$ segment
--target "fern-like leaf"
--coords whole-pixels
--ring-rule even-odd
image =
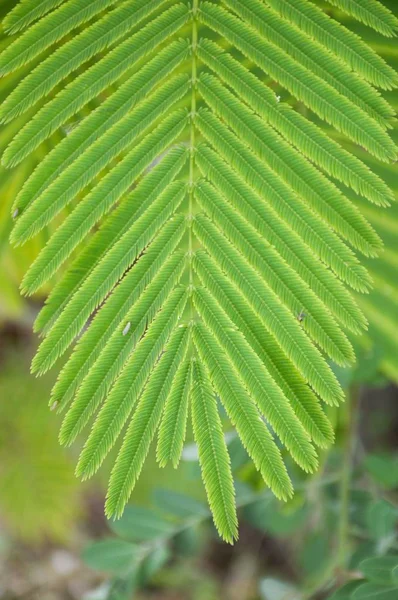
[[[343,10],[365,24],[387,37],[394,37],[398,30],[398,20],[388,8],[376,0],[327,0],[333,5]]]
[[[254,30],[220,7],[204,1],[201,13],[204,23],[212,28],[218,33],[224,36],[252,61],[289,91],[294,96],[305,104],[320,117],[380,159],[385,161],[396,160],[396,150],[393,143],[380,126],[360,109],[340,94],[334,88],[299,64],[279,48],[261,36]]]
[[[268,4],[272,6],[280,15],[301,29],[310,36],[326,47],[365,79],[376,86],[385,89],[391,89],[398,86],[398,76],[389,65],[360,39],[361,38],[339,23],[332,19],[310,1],[306,0],[267,0]]]
[[[43,338],[31,370],[41,375],[71,349],[52,391],[49,405],[64,413],[59,440],[68,446],[91,421],[91,429],[78,461],[77,474],[84,479],[93,476],[126,428],[110,480],[106,504],[106,516],[120,516],[138,479],[152,441],[157,438],[156,456],[160,466],[179,464],[190,414],[202,475],[217,531],[231,544],[238,536],[233,477],[217,404],[218,398],[264,482],[283,501],[294,493],[287,467],[290,457],[308,474],[318,467],[317,449],[331,445],[334,435],[322,403],[337,406],[345,397],[328,361],[348,365],[356,359],[347,334],[361,334],[371,319],[370,334],[383,335],[392,343],[392,316],[396,306],[392,272],[398,257],[383,250],[378,230],[391,237],[392,231],[380,210],[394,202],[394,192],[369,166],[396,161],[396,147],[389,134],[395,110],[376,88],[392,89],[398,85],[397,75],[368,45],[309,0],[224,0],[123,0],[22,0],[4,20],[4,29],[15,36],[0,54],[0,74],[7,75],[7,96],[0,107],[0,121],[7,124],[2,164],[8,169],[23,163],[17,175],[36,165],[14,200],[12,243],[20,246],[43,231],[49,238],[22,279],[22,293],[35,294],[53,287],[33,326]],[[388,37],[396,34],[398,20],[376,0],[330,0],[331,4]],[[383,287],[373,293],[386,309],[378,315],[365,295],[383,279]],[[281,87],[285,102],[268,85],[269,77]],[[275,438],[284,446],[283,458]]]
[[[187,160],[188,153],[186,147],[178,146],[170,151],[151,172],[147,177],[143,178],[131,194],[127,196],[118,208],[93,237],[73,264],[72,268],[65,273],[63,277],[54,288],[49,296],[46,304],[42,309],[35,322],[35,329],[47,333],[71,298],[101,259],[154,201],[159,194],[171,183],[184,166]],[[158,242],[152,245],[150,250],[140,263],[140,267],[149,260],[156,247],[156,253],[152,255],[157,257],[162,248],[167,255],[167,247],[174,234],[169,234],[169,224],[163,231]],[[175,222],[177,229],[171,223],[172,232],[181,230],[181,219],[179,224]],[[142,275],[137,278],[137,285]]]
[[[229,457],[222,430],[221,423],[217,408],[216,399],[209,380],[204,368],[196,359],[193,363],[192,402],[192,417],[194,434],[198,447],[200,465],[209,503],[211,507],[216,528],[223,539],[231,543],[238,537],[237,530],[237,519],[235,510],[234,491],[232,476]]]
[[[222,79],[237,92],[242,99],[260,116],[280,133],[290,144],[298,149],[302,154],[329,174],[371,201],[383,206],[389,201],[394,201],[394,196],[385,183],[354,155],[348,152],[329,137],[313,123],[294,110],[286,103],[279,103],[271,90],[241,64],[212,41],[205,39],[201,39],[198,48],[198,54],[205,63]]]
[[[291,364],[277,345],[272,342],[272,338],[262,324],[260,319],[250,307],[236,288],[223,274],[214,262],[202,249],[195,254],[194,264],[199,277],[206,289],[210,290],[221,307],[243,334],[250,345],[265,366],[271,376],[289,400],[296,414],[315,443],[323,447],[328,445],[333,439],[333,431],[330,424],[319,406],[319,400],[296,371],[291,368]]]
[[[291,483],[279,451],[272,438],[265,424],[259,417],[259,412],[247,392],[240,379],[233,369],[231,364],[215,338],[209,332],[203,324],[197,324],[194,329],[194,339],[198,354],[208,370],[212,382],[218,394],[248,453],[252,458],[255,465],[277,497],[285,499],[293,494]]]
[[[168,299],[148,333],[128,359],[120,376],[103,406],[94,425],[91,433],[82,452],[77,468],[77,473],[85,477],[89,477],[97,470],[114,443],[140,394],[147,379],[162,352],[169,337],[176,326],[184,308],[186,300],[185,290],[178,288]],[[178,356],[177,367],[182,357]],[[184,339],[188,341],[186,334]],[[91,396],[88,397],[91,403]]]
[[[186,360],[181,364],[173,381],[169,396],[166,403],[159,431],[159,435],[157,449],[157,459],[161,467],[166,465],[168,461],[171,461],[174,467],[177,467],[180,459],[185,438],[188,415],[188,408],[191,391],[192,381],[192,361]]]
[[[37,2],[33,3],[28,0],[23,0],[18,4],[4,17],[3,26],[7,33],[13,34],[26,28],[33,22],[61,4],[64,0],[38,0]]]
[[[210,220],[202,215],[198,215],[194,223],[194,231],[204,246],[226,273],[242,291],[250,305],[260,317],[264,325],[282,348],[298,370],[311,384],[314,389],[328,404],[337,404],[345,397],[336,379],[317,349],[310,343],[293,314],[288,311],[285,305],[280,303],[275,293],[271,290],[260,276],[218,230]]]
[[[283,395],[269,376],[263,364],[247,343],[243,335],[233,325],[227,316],[217,304],[207,290],[198,287],[194,296],[194,301],[199,313],[230,359],[262,413],[289,450],[293,457],[304,470],[311,471],[317,466],[314,450],[300,423],[295,417],[293,410]]]
[[[0,61],[0,73],[4,75],[29,62],[53,44],[76,28],[93,18],[97,14],[116,3],[115,0],[94,0],[88,4],[85,0],[71,0],[60,7],[56,10],[40,20],[21,36],[19,37],[2,53]]]
[[[323,221],[319,219],[306,207],[305,203],[286,186],[281,180],[274,176],[270,169],[244,144],[213,114],[206,109],[202,109],[199,113],[197,123],[201,132],[226,161],[230,162],[241,177],[245,180],[261,195],[267,190],[267,200],[284,220],[289,213],[289,225],[298,235],[304,239],[319,258],[334,270],[337,275],[356,290],[365,291],[371,286],[369,277],[364,269],[358,262],[355,256]]]
[[[106,506],[109,515],[122,514],[124,507],[137,479],[149,449],[149,445],[153,438],[160,421],[165,402],[170,390],[172,382],[179,365],[185,354],[189,340],[189,328],[181,326],[175,330],[159,362],[155,368],[150,380],[140,400],[125,436],[122,446],[111,475]]]

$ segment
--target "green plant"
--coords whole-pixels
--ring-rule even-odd
[[[334,593],[328,600],[368,600],[374,598],[381,600],[394,600],[398,593],[398,580],[397,576],[398,568],[398,555],[389,555],[371,558],[365,560],[360,563],[358,569],[359,573],[357,579],[348,583]]]
[[[61,430],[61,441],[69,445],[99,409],[76,471],[87,478],[97,470],[125,426],[129,424],[111,476],[106,507],[107,516],[121,515],[141,470],[150,444],[159,429],[158,463],[179,463],[190,406],[206,492],[220,536],[231,542],[238,535],[232,475],[217,406],[217,395],[267,485],[280,498],[287,499],[294,491],[273,431],[302,470],[313,473],[317,466],[316,448],[331,444],[334,433],[320,402],[337,406],[345,397],[327,359],[344,366],[355,361],[352,346],[343,329],[358,335],[366,326],[366,319],[350,291],[368,292],[372,280],[354,252],[373,258],[382,248],[380,237],[344,191],[348,188],[381,208],[394,199],[382,179],[311,121],[279,98],[263,80],[266,73],[324,122],[381,162],[395,161],[397,149],[388,134],[394,111],[374,86],[387,90],[397,86],[397,75],[370,47],[307,0],[227,0],[223,3],[133,0],[118,3],[108,0],[34,3],[26,0],[3,20],[10,33],[27,28],[0,54],[0,73],[7,74],[49,52],[11,92],[0,108],[3,123],[26,115],[26,122],[2,155],[5,167],[15,166],[66,127],[66,136],[46,155],[20,191],[11,210],[16,222],[11,238],[18,245],[39,233],[68,206],[72,209],[30,267],[21,284],[24,293],[35,293],[71,256],[73,264],[57,282],[34,326],[45,336],[31,367],[38,375],[49,369],[74,341],[92,314],[100,307],[59,376],[50,403],[59,410],[68,409]],[[391,36],[398,21],[376,1],[368,0],[367,24]],[[363,7],[356,1],[342,5],[363,21]],[[62,39],[64,43],[52,53],[47,50]],[[91,101],[100,104],[85,115]]]
[[[365,600],[368,593],[380,594],[380,598],[393,599],[396,592],[397,507],[384,499],[389,490],[393,501],[392,481],[379,478],[379,473],[388,468],[393,457],[364,456],[359,452],[360,438],[354,425],[348,432],[350,444],[340,449],[339,444],[326,454],[321,473],[311,479],[302,478],[298,469],[292,469],[297,496],[286,503],[278,501],[269,490],[259,488],[259,480],[237,436],[228,435],[227,442],[236,479],[237,501],[240,521],[245,532],[238,554],[244,564],[249,552],[252,575],[259,573],[258,597],[265,600],[312,600],[319,597],[334,600]],[[90,543],[83,552],[83,559],[91,568],[103,573],[107,579],[103,597],[126,599],[149,586],[164,590],[170,582],[175,591],[177,572],[189,573],[191,568],[198,572],[212,545],[213,529],[209,525],[211,514],[204,504],[191,496],[164,489],[156,489],[145,507],[129,505],[120,520],[108,524],[114,536]],[[200,475],[197,447],[186,446],[182,457],[193,468],[186,482],[189,489]],[[242,570],[247,575],[235,553],[231,552],[231,564],[223,562],[223,578],[228,579],[228,573]],[[363,463],[374,466],[375,458],[379,468],[373,477],[365,477]],[[196,599],[188,580],[182,591],[184,598]],[[254,576],[251,585],[244,586],[246,599],[254,597]],[[277,568],[271,549],[279,549],[282,555]],[[348,463],[350,467],[346,490],[345,476]],[[223,597],[223,593],[219,589],[215,597]]]

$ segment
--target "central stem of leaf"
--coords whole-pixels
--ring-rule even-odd
[[[196,104],[196,89],[197,67],[197,52],[198,32],[197,17],[199,0],[193,0],[192,5],[192,64],[191,77],[192,81],[191,94],[190,137],[190,153],[189,176],[189,206],[188,210],[189,228],[189,246],[188,250],[189,262],[189,285],[192,292],[193,286],[193,270],[192,266],[193,246],[192,219],[193,221],[194,189],[195,151],[195,126]],[[191,321],[194,316],[194,310],[192,296],[190,301],[191,309]]]

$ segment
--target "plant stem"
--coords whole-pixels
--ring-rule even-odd
[[[192,253],[193,249],[192,238],[192,223],[193,213],[194,191],[194,179],[195,157],[195,126],[196,104],[196,89],[197,67],[197,59],[196,54],[198,34],[197,29],[197,21],[196,17],[198,8],[198,0],[193,0],[192,41],[192,53],[191,88],[190,143],[189,185],[189,215],[190,223],[189,242],[190,264],[190,286],[193,282],[192,265]]]
[[[190,150],[189,173],[189,204],[188,208],[189,230],[188,250],[189,264],[189,284],[191,296],[190,302],[191,314],[191,321],[194,316],[194,310],[192,297],[193,283],[193,270],[192,266],[193,248],[193,238],[192,229],[194,201],[194,180],[195,158],[195,126],[196,104],[196,89],[197,67],[197,42],[198,38],[197,15],[199,0],[193,0],[192,5],[192,58],[191,81],[191,103],[190,126]]]

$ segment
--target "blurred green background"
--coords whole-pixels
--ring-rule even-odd
[[[55,373],[37,380],[29,374],[29,365],[39,340],[31,333],[33,323],[48,289],[28,300],[21,297],[17,288],[24,272],[48,238],[49,229],[24,246],[15,250],[8,245],[13,199],[42,154],[67,132],[55,133],[49,144],[13,171],[0,170],[0,600],[127,600],[131,598],[161,600],[338,600],[398,600],[397,490],[398,486],[398,292],[397,205],[384,212],[352,196],[386,242],[381,260],[367,262],[376,288],[367,298],[357,298],[370,322],[369,332],[355,343],[358,359],[356,368],[336,371],[349,398],[344,408],[329,411],[336,430],[336,445],[321,456],[321,468],[315,476],[309,478],[287,463],[297,491],[293,499],[284,505],[271,498],[236,436],[226,433],[237,484],[237,500],[240,507],[240,540],[233,548],[221,543],[213,528],[206,506],[194,444],[187,444],[179,471],[158,468],[152,454],[148,460],[129,507],[121,521],[107,524],[103,515],[104,490],[112,458],[93,482],[81,484],[72,474],[80,443],[68,450],[61,448],[57,440],[60,417],[49,411],[47,404]],[[369,31],[319,0],[318,4],[366,39],[392,65],[398,69],[398,44]],[[380,167],[357,148],[349,147],[397,190],[397,165]],[[0,153],[16,131],[30,115],[1,130]],[[0,101],[4,99],[23,73],[0,81]],[[4,0],[0,5],[0,19],[16,2]],[[385,94],[398,109],[398,91]],[[269,82],[284,101],[290,101],[285,92]],[[0,35],[0,50],[13,39]],[[397,12],[396,0],[385,1],[386,5]],[[312,118],[304,106],[295,106]]]

